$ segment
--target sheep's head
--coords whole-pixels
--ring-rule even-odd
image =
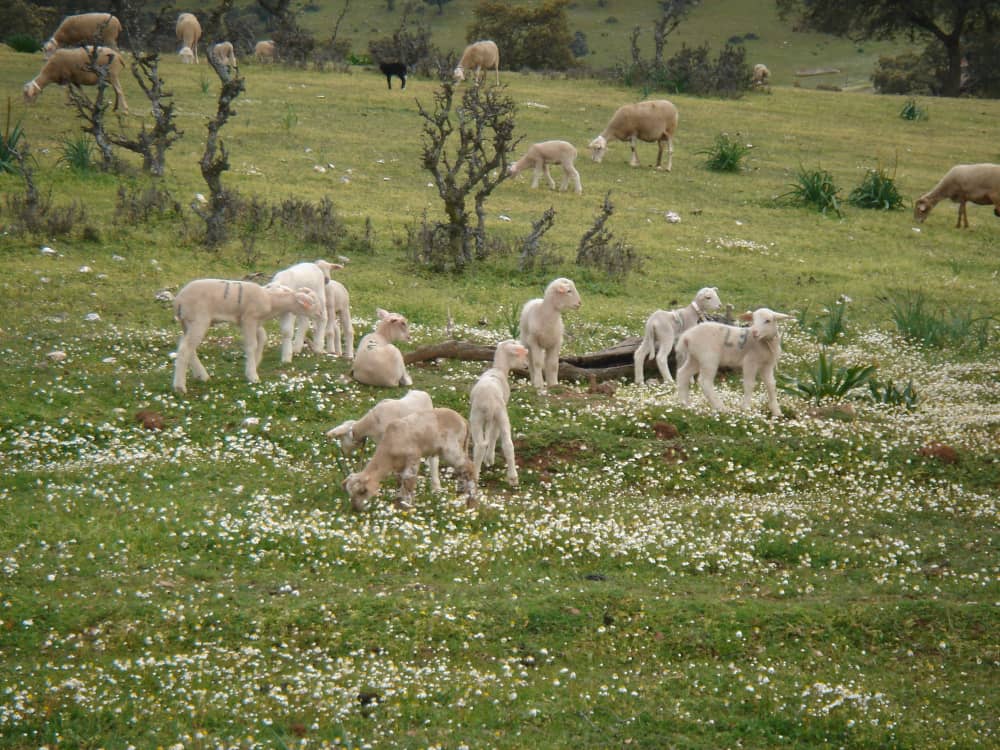
[[[353,509],[357,511],[364,511],[367,506],[367,501],[378,494],[379,488],[379,482],[374,477],[370,477],[363,473],[353,473],[348,476],[343,483],[342,487],[348,494],[351,500]]]
[[[515,339],[509,339],[499,343],[497,346],[493,364],[498,365],[505,360],[508,367],[512,369],[525,370],[528,366],[528,349]]]
[[[401,314],[389,312],[379,307],[376,312],[379,319],[376,329],[383,336],[390,341],[402,340],[408,342],[410,337],[407,319]]]
[[[914,219],[919,223],[923,223],[927,216],[933,208],[933,204],[928,200],[924,198],[919,198],[914,205]]]
[[[766,308],[759,308],[750,315],[751,321],[750,334],[754,340],[763,341],[778,338],[779,334],[777,323],[793,316],[776,312]]]
[[[572,309],[576,309],[580,307],[582,303],[581,299],[572,280],[565,278],[558,278],[549,284],[546,290],[546,298],[552,299],[557,310]]]
[[[41,87],[33,79],[24,85],[23,90],[23,97],[26,104],[33,103],[41,92]]]
[[[45,42],[42,48],[45,59],[50,59],[58,47],[57,43],[51,38]]]
[[[695,298],[696,305],[700,311],[707,311],[719,309],[722,304],[718,294],[718,289],[714,287],[706,287],[699,290]]]
[[[453,80],[456,82],[461,82],[465,80],[464,68],[460,65],[454,69],[453,74]]]
[[[591,157],[594,162],[601,163],[607,150],[607,141],[604,136],[598,136],[590,142],[589,147],[591,150]]]
[[[183,46],[178,53],[182,63],[188,64],[192,64],[194,61],[194,54],[191,48],[187,46]]]
[[[297,304],[300,308],[303,314],[313,318],[319,318],[323,311],[320,309],[319,300],[314,290],[307,287],[301,287],[295,291],[294,296]]]

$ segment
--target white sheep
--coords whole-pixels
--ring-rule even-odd
[[[225,65],[235,68],[238,64],[233,44],[227,41],[223,41],[212,46],[209,52],[210,58],[220,65]]]
[[[690,304],[685,307],[670,311],[656,310],[647,318],[643,339],[634,354],[635,383],[641,386],[644,382],[644,370],[645,362],[650,356],[654,358],[664,383],[673,382],[668,365],[668,358],[678,337],[685,331],[702,321],[707,312],[718,309],[722,304],[716,287],[706,287],[699,290]]]
[[[255,283],[217,279],[199,279],[187,283],[175,296],[173,306],[175,319],[181,324],[182,334],[177,348],[173,386],[176,391],[185,394],[187,370],[190,366],[196,379],[207,381],[210,375],[197,357],[197,349],[211,325],[218,322],[231,322],[241,327],[246,358],[245,371],[247,380],[253,384],[259,381],[257,371],[266,343],[266,333],[263,326],[264,321],[285,313],[313,315],[318,314],[319,302],[312,290],[303,288],[297,290],[277,285],[261,286]]]
[[[989,163],[954,165],[931,191],[920,197],[914,204],[914,219],[921,224],[936,204],[946,198],[959,203],[958,216],[956,228],[969,227],[965,203],[970,202],[979,205],[994,205],[994,214],[1000,217],[1000,165]]]
[[[62,85],[73,83],[79,85],[98,85],[98,75],[91,67],[93,47],[77,47],[56,50],[46,62],[34,79],[26,83],[23,88],[24,101],[29,104],[34,102],[45,87],[51,83]],[[99,47],[97,51],[96,64],[100,66],[107,66],[107,80],[116,95],[114,109],[118,110],[120,105],[123,112],[127,114],[128,110],[127,103],[120,83],[119,76],[124,66],[120,52],[106,47]]]
[[[522,307],[519,325],[520,340],[529,351],[529,371],[532,385],[541,392],[545,391],[546,385],[553,386],[558,383],[558,361],[564,330],[561,314],[563,310],[580,308],[581,299],[573,282],[566,278],[557,278],[548,285],[543,298],[530,300]]]
[[[325,340],[328,323],[328,308],[326,298],[326,284],[330,277],[330,270],[336,266],[324,260],[299,263],[278,272],[273,277],[271,283],[282,285],[295,289],[302,287],[306,287],[312,290],[319,301],[321,309],[317,315],[298,315],[287,313],[281,316],[280,324],[281,336],[281,362],[290,364],[293,354],[299,354],[303,350],[310,319],[316,319],[317,323],[312,338],[312,349],[316,354],[325,353]]]
[[[466,505],[473,508],[476,504],[474,473],[472,463],[468,456],[469,429],[467,421],[455,411],[445,408],[435,408],[430,411],[417,412],[390,423],[370,460],[362,471],[350,474],[342,485],[351,498],[352,506],[357,512],[365,510],[369,499],[377,495],[383,478],[392,473],[399,475],[399,489],[396,502],[397,507],[408,508],[413,496],[420,459],[434,456],[455,469],[460,489],[466,496]]]
[[[110,13],[96,12],[66,16],[52,35],[43,46],[44,57],[49,58],[60,48],[68,48],[97,43],[117,50],[117,40],[121,30],[121,24],[118,18]]]
[[[276,55],[276,47],[274,42],[270,40],[263,40],[256,43],[254,53],[256,61],[262,63],[266,62],[269,63],[274,62]]]
[[[766,65],[759,63],[754,65],[753,69],[751,82],[753,87],[758,88],[762,88],[768,84],[770,75],[770,72]]]
[[[666,100],[652,100],[624,105],[617,110],[602,133],[592,140],[589,145],[593,161],[600,163],[603,159],[609,142],[615,140],[630,141],[632,154],[630,164],[633,168],[640,166],[636,151],[637,140],[658,143],[658,153],[656,169],[660,169],[664,147],[668,149],[668,161],[666,172],[672,170],[673,137],[677,127],[679,114],[674,104]]]
[[[470,44],[466,47],[458,64],[453,73],[453,77],[456,82],[465,81],[465,70],[474,70],[474,80],[477,85],[481,82],[481,78],[489,68],[493,68],[496,73],[496,82],[499,86],[499,51],[495,42],[487,40],[481,40]]]
[[[367,385],[391,387],[412,385],[412,380],[406,370],[402,354],[393,341],[409,341],[409,331],[407,319],[402,315],[379,308],[377,312],[378,320],[375,331],[363,337],[359,343],[351,370],[351,375],[360,382]]]
[[[714,388],[714,379],[719,366],[742,367],[744,390],[742,409],[751,409],[752,392],[759,372],[766,387],[769,407],[774,416],[781,416],[776,394],[775,368],[781,352],[778,322],[792,317],[766,308],[760,308],[752,313],[750,327],[737,327],[714,322],[702,322],[681,335],[677,348],[678,358],[686,357],[677,374],[677,395],[681,404],[688,405],[690,381],[696,373],[705,396],[716,411],[723,411],[724,407]]]
[[[348,359],[354,359],[354,335],[350,307],[350,299],[348,289],[338,281],[331,279],[326,282],[327,329],[326,334],[327,352],[339,356],[344,356]]]
[[[182,62],[198,64],[198,43],[202,34],[202,29],[198,20],[194,14],[185,12],[179,15],[176,25],[176,38],[182,45],[179,54]]]
[[[561,140],[552,140],[536,143],[530,146],[524,156],[509,166],[509,173],[514,176],[528,168],[533,168],[534,172],[531,187],[536,189],[543,172],[551,187],[555,190],[555,183],[549,171],[549,164],[558,164],[562,166],[564,173],[560,190],[566,191],[571,178],[577,194],[582,194],[582,187],[579,174],[574,165],[578,151],[571,143]]]
[[[507,404],[510,396],[509,371],[514,368],[525,369],[528,363],[528,349],[515,340],[509,339],[497,344],[492,367],[482,374],[471,390],[469,423],[473,448],[474,477],[477,482],[483,462],[490,467],[494,462],[497,442],[500,441],[506,465],[506,473],[508,484],[515,488],[519,483]]]

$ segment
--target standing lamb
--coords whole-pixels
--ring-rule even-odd
[[[276,55],[276,47],[274,42],[270,40],[263,40],[256,43],[254,53],[256,61],[262,63],[274,63]]]
[[[350,359],[354,357],[353,325],[350,310],[350,300],[347,288],[338,281],[331,279],[326,282],[327,329],[326,336],[327,352]]]
[[[73,83],[79,85],[97,85],[99,81],[98,75],[91,67],[93,48],[83,47],[56,50],[35,78],[24,85],[23,90],[24,101],[29,104],[34,102],[45,87],[51,83],[62,85]],[[119,76],[124,66],[121,55],[118,51],[100,46],[97,50],[96,65],[107,67],[107,79],[115,93],[115,102],[114,109],[118,111],[120,103],[123,112],[127,114],[128,110],[127,103],[119,80]]]
[[[182,62],[198,64],[198,43],[202,34],[202,30],[197,18],[194,14],[185,12],[179,15],[176,26],[176,39],[181,42],[182,46],[178,53]]]
[[[549,171],[549,164],[558,164],[562,166],[564,173],[560,190],[566,191],[571,178],[577,194],[582,194],[582,187],[579,174],[574,165],[578,151],[571,143],[561,140],[551,140],[533,144],[519,160],[509,166],[509,174],[515,175],[528,168],[534,168],[534,173],[531,188],[537,188],[540,178],[543,172],[553,190],[556,184]]]
[[[117,40],[121,30],[121,24],[117,17],[108,13],[84,13],[65,17],[53,34],[43,45],[44,56],[48,59],[60,48],[68,48],[97,43],[117,50]]]
[[[553,386],[558,383],[558,371],[559,355],[564,331],[561,312],[568,309],[578,309],[581,305],[581,299],[573,282],[566,278],[558,278],[549,284],[543,297],[530,300],[522,307],[519,326],[521,341],[529,351],[529,368],[532,385],[542,393],[546,391],[546,385]]]
[[[518,475],[507,407],[510,395],[508,375],[511,368],[526,369],[528,362],[528,350],[516,340],[510,339],[497,344],[492,367],[482,374],[471,390],[469,423],[472,438],[474,477],[477,482],[483,462],[490,467],[495,460],[496,444],[500,440],[506,464],[507,483],[514,488],[518,485]]]
[[[634,167],[640,166],[636,151],[637,140],[648,142],[657,142],[659,147],[656,168],[660,170],[664,146],[668,151],[668,161],[666,171],[672,171],[673,138],[678,122],[678,111],[674,104],[666,100],[653,100],[624,105],[617,110],[603,132],[589,143],[593,161],[600,163],[603,159],[610,141],[619,140],[630,140],[632,157],[629,164]]]
[[[951,168],[931,191],[918,198],[914,206],[914,219],[921,224],[937,203],[946,198],[959,203],[957,227],[969,227],[965,203],[970,202],[979,205],[994,205],[994,214],[1000,217],[1000,165],[989,163],[958,165]]]
[[[338,266],[323,260],[299,263],[276,273],[270,283],[286,286],[295,289],[305,287],[312,290],[319,302],[321,310],[316,314],[312,315],[286,313],[281,316],[280,324],[281,336],[281,361],[286,364],[291,362],[293,354],[299,354],[303,349],[310,318],[316,318],[316,326],[312,340],[312,351],[317,354],[324,353],[328,319],[328,311],[326,297],[326,284],[330,277],[330,270]]]
[[[496,74],[496,84],[499,85],[499,51],[495,42],[487,40],[482,40],[470,44],[465,48],[460,61],[453,73],[453,77],[456,82],[465,81],[465,70],[474,69],[474,80],[477,85],[481,82],[482,77],[488,69],[493,68]]]
[[[380,70],[386,78],[388,87],[391,91],[391,79],[393,75],[399,78],[401,82],[401,90],[405,90],[406,86],[406,78],[407,68],[406,64],[399,62],[393,62],[385,63],[379,65]]]
[[[351,371],[351,375],[361,383],[374,386],[392,387],[412,385],[412,380],[406,371],[402,353],[392,342],[400,340],[409,341],[409,332],[407,318],[397,313],[392,313],[380,308],[376,311],[379,319],[374,332],[366,335],[359,343]]]
[[[673,382],[668,365],[668,359],[676,340],[682,333],[705,319],[705,313],[720,308],[721,302],[716,287],[706,287],[699,290],[688,306],[671,311],[659,310],[653,312],[646,321],[643,339],[634,354],[635,383],[641,386],[644,382],[644,371],[645,361],[652,356],[654,358],[664,383]]]
[[[754,65],[752,75],[751,83],[754,88],[763,88],[769,83],[770,72],[766,65],[758,63]]]
[[[234,68],[238,67],[238,64],[233,44],[227,41],[223,41],[212,46],[209,52],[210,58],[215,61],[218,65],[225,65]]]

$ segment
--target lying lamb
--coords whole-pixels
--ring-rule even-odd
[[[61,85],[73,84],[93,86],[99,84],[99,75],[92,69],[93,47],[77,47],[56,50],[45,63],[36,77],[24,85],[23,90],[24,101],[28,104],[33,103],[48,84],[53,83]],[[119,110],[119,103],[123,112],[127,114],[128,110],[127,103],[119,80],[119,76],[124,66],[120,53],[107,47],[97,47],[96,66],[106,66],[107,80],[116,95],[114,109]]]
[[[559,356],[564,330],[561,313],[565,309],[578,309],[581,305],[581,299],[572,280],[559,278],[549,284],[542,299],[532,299],[525,303],[521,310],[519,328],[521,341],[529,351],[529,368],[532,385],[541,392],[545,392],[546,385],[553,386],[558,383],[558,372]]]
[[[592,140],[589,146],[592,152],[592,160],[599,163],[603,160],[609,142],[615,140],[630,141],[632,154],[630,164],[633,168],[640,166],[636,151],[637,140],[648,142],[657,142],[659,148],[655,168],[660,170],[664,146],[668,148],[668,161],[666,171],[672,171],[673,138],[678,122],[678,111],[674,104],[666,100],[651,100],[637,103],[624,105],[617,110],[602,133]]]
[[[718,309],[722,304],[716,287],[705,287],[700,290],[688,306],[671,311],[659,310],[653,312],[646,321],[643,339],[634,354],[634,363],[635,383],[641,386],[644,382],[644,368],[646,359],[653,356],[664,383],[673,382],[668,365],[668,358],[678,337],[685,331],[704,320],[707,312]]]
[[[567,189],[570,179],[573,180],[576,194],[582,194],[582,187],[579,174],[574,165],[578,151],[570,142],[559,140],[551,140],[533,144],[519,160],[509,166],[509,173],[513,176],[528,168],[534,168],[534,173],[531,188],[537,188],[541,175],[544,174],[552,189],[555,189],[555,183],[549,171],[549,164],[558,164],[562,166],[564,172],[561,188],[562,192]]]
[[[325,339],[328,322],[328,310],[326,298],[326,284],[330,277],[330,269],[342,267],[323,260],[312,262],[305,262],[296,264],[275,274],[271,283],[296,289],[306,287],[312,290],[319,301],[321,310],[316,315],[298,315],[287,313],[281,316],[280,326],[281,332],[281,362],[290,364],[293,355],[302,352],[311,317],[318,320],[312,339],[312,350],[318,354],[325,352]]]
[[[379,319],[374,332],[366,335],[359,343],[350,375],[360,382],[367,385],[391,387],[412,385],[412,380],[406,371],[402,354],[393,341],[409,341],[409,332],[407,318],[397,313],[392,313],[380,308],[376,311]]]
[[[481,376],[471,390],[469,424],[472,437],[474,477],[477,482],[483,462],[490,467],[494,463],[497,441],[500,440],[506,464],[507,481],[513,488],[519,484],[507,405],[510,395],[508,375],[511,368],[526,369],[528,362],[528,350],[516,340],[510,339],[497,344],[492,367]]]
[[[988,163],[957,165],[951,168],[931,191],[920,197],[914,204],[914,219],[921,224],[936,204],[946,198],[959,203],[957,227],[969,227],[966,210],[966,203],[971,202],[978,205],[994,205],[994,214],[1000,217],[1000,165]]]
[[[493,68],[496,73],[496,82],[499,86],[499,52],[495,41],[483,40],[469,44],[465,49],[459,63],[453,73],[453,77],[456,82],[465,81],[465,71],[473,68],[475,84],[479,84],[486,70]]]
[[[121,23],[117,17],[108,13],[96,12],[66,16],[52,35],[43,46],[44,57],[49,58],[60,48],[69,48],[98,43],[104,46],[117,50],[117,40],[121,30]]]
[[[327,330],[326,335],[327,352],[350,359],[354,358],[354,335],[350,307],[350,300],[347,288],[337,280],[329,279],[326,283]]]

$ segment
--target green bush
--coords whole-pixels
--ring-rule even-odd
[[[18,52],[34,54],[41,51],[42,47],[40,42],[31,35],[22,33],[17,33],[9,36],[4,40],[5,44]]]
[[[799,378],[778,374],[778,386],[784,391],[817,403],[827,398],[843,399],[854,389],[865,386],[872,378],[876,370],[875,365],[859,365],[847,367],[836,367],[832,357],[828,358],[825,349],[820,352],[817,363],[804,378]]]
[[[902,406],[909,410],[914,410],[918,406],[919,397],[913,386],[912,380],[905,386],[896,385],[891,379],[883,383],[873,379],[868,384],[871,397],[875,403],[891,406]]]
[[[707,168],[713,171],[728,172],[738,172],[743,168],[742,159],[750,151],[751,147],[736,139],[732,138],[725,133],[721,133],[716,136],[714,144],[708,148],[695,153],[707,155],[706,164]]]
[[[879,166],[877,168],[868,170],[861,184],[849,194],[848,201],[852,206],[869,209],[894,210],[901,208],[903,204],[903,199],[896,186],[894,180],[883,167]]]
[[[812,172],[800,166],[795,182],[791,183],[792,190],[778,197],[797,204],[815,207],[824,214],[829,210],[841,216],[838,198],[839,189],[836,185],[832,176],[828,171],[818,168]]]
[[[61,154],[58,162],[65,164],[74,172],[78,174],[85,174],[91,172],[94,166],[93,162],[94,144],[85,134],[81,133],[74,138],[68,138],[63,141],[60,148]]]
[[[878,93],[887,94],[914,94],[927,95],[935,93],[938,87],[934,72],[936,68],[926,59],[926,55],[919,55],[911,51],[894,57],[880,56],[872,75],[873,86]]]
[[[23,130],[20,121],[12,126],[10,120],[11,113],[10,102],[8,98],[5,128],[3,133],[0,137],[0,173],[19,173],[19,167],[14,153],[23,136]]]
[[[926,109],[918,105],[915,99],[911,98],[904,105],[900,112],[900,117],[905,120],[914,121],[927,120],[928,116]]]

